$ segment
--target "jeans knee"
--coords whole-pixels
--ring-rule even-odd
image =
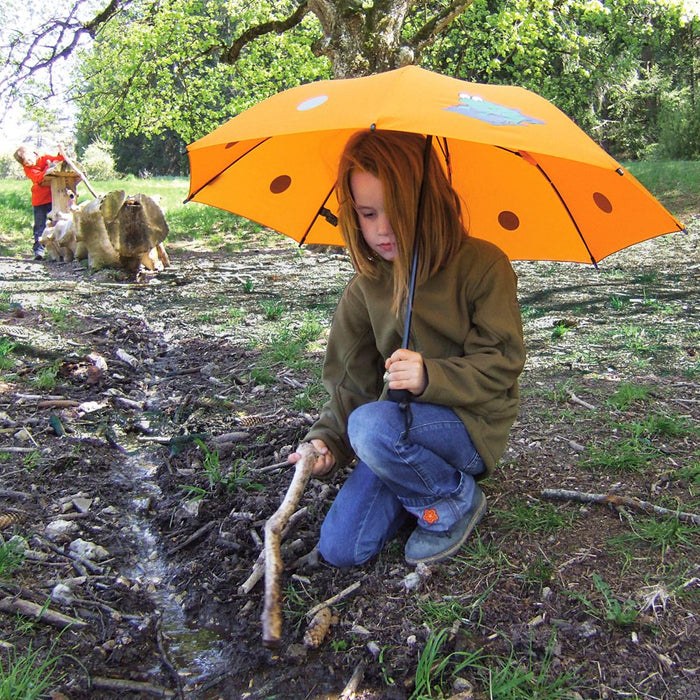
[[[325,561],[335,567],[342,568],[357,566],[363,564],[371,558],[375,552],[371,552],[365,556],[360,553],[359,557],[355,550],[354,542],[350,543],[334,538],[325,537],[322,529],[318,547],[319,552]]]
[[[397,406],[390,402],[382,401],[363,405],[354,410],[349,416],[348,425],[348,435],[350,443],[357,456],[362,460],[369,463],[377,462],[376,457],[381,457],[388,453],[393,454],[398,436],[390,411]]]

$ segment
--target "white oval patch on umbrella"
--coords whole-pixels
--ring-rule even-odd
[[[298,105],[297,108],[298,111],[307,111],[315,108],[325,103],[328,99],[328,95],[321,95],[306,100]]]

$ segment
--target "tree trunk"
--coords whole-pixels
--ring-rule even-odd
[[[335,78],[353,77],[386,71],[413,62],[415,54],[410,47],[402,45],[401,31],[408,13],[414,3],[409,0],[375,0],[372,8],[365,8],[355,0],[308,0],[309,9],[317,15],[324,33],[324,39],[314,48],[318,54],[325,55],[331,60]]]

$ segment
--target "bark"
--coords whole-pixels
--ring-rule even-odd
[[[299,503],[311,474],[313,464],[319,455],[310,443],[302,443],[297,450],[303,457],[295,464],[295,472],[291,483],[279,508],[268,520],[265,526],[265,584],[264,607],[262,616],[263,636],[263,645],[275,648],[280,644],[282,630],[281,589],[281,579],[283,571],[283,564],[280,548],[283,529]]]
[[[678,520],[700,526],[700,515],[668,509],[634,497],[624,495],[587,493],[573,490],[553,489],[545,489],[540,493],[544,498],[570,500],[586,503],[595,503],[608,504],[619,507],[630,507],[651,514],[678,518]]]

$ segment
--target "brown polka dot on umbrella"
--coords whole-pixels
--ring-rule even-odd
[[[498,217],[498,221],[501,227],[509,231],[513,231],[517,229],[520,224],[519,218],[513,211],[504,210],[499,213]]]
[[[287,190],[291,183],[291,177],[287,175],[281,175],[272,180],[269,187],[270,191],[274,194],[280,194]]]
[[[613,209],[612,203],[610,201],[605,195],[599,192],[593,192],[593,199],[598,208],[605,213],[611,213]]]

